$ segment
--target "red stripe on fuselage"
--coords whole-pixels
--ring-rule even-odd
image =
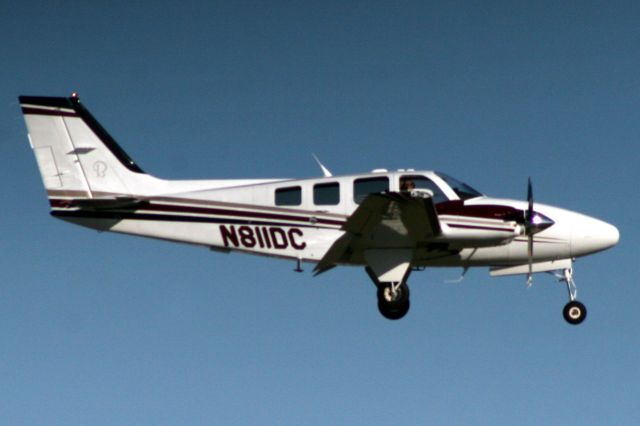
[[[445,202],[435,205],[438,215],[464,216],[469,217],[483,218],[505,220],[513,220],[517,217],[522,215],[522,211],[509,206],[497,205],[465,205],[463,201],[459,200]]]
[[[305,224],[309,224],[312,218],[315,218],[314,224],[340,226],[345,222],[343,221],[319,218],[315,216],[304,216],[272,213],[268,213],[257,211],[244,211],[219,208],[210,208],[189,206],[168,204],[160,204],[152,202],[145,202],[144,204],[127,207],[115,208],[112,210],[121,210],[132,211],[141,210],[154,212],[209,215],[238,217],[265,220],[275,220],[301,222]],[[73,200],[63,199],[50,199],[50,205],[54,208],[68,208],[75,207]]]
[[[452,224],[448,224],[449,227],[453,228],[472,229],[476,230],[495,231],[513,233],[513,229],[505,228],[489,227],[470,225]]]

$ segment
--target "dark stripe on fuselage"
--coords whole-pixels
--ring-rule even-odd
[[[327,225],[340,226],[345,222],[341,221],[315,217],[315,222],[311,225],[312,216],[304,216],[261,212],[257,211],[243,211],[220,208],[211,208],[165,204],[161,204],[150,202],[143,202],[143,203],[122,209],[128,213],[132,213],[136,210],[142,210],[155,212],[193,214],[201,214],[223,216],[231,216],[244,218],[252,218],[260,220],[276,220],[301,222],[306,226],[318,227],[322,225]],[[66,208],[74,206],[73,200],[50,199],[51,208]],[[251,220],[245,219],[246,222]]]
[[[513,233],[513,229],[503,228],[492,227],[488,227],[476,225],[472,225],[452,224],[448,224],[449,227],[454,228],[471,229],[489,231],[497,231],[504,232]]]
[[[142,206],[108,211],[76,210],[54,210],[50,213],[56,217],[65,217],[122,220],[123,219],[210,223],[219,223],[247,225],[282,226],[293,226],[298,227],[336,229],[332,227],[322,226],[323,223],[343,224],[339,222],[318,220],[315,224],[309,224],[309,218],[296,216],[269,214],[264,214],[257,212],[242,212],[220,209],[208,209],[179,206],[155,205],[151,204]],[[513,229],[456,224],[449,224],[450,227],[455,228],[512,233]],[[192,214],[215,214],[225,216],[234,216],[230,218],[196,216]],[[69,207],[62,202],[52,203],[52,207]],[[145,213],[135,211],[144,209]],[[150,211],[159,213],[146,213]],[[289,222],[284,224],[281,220]],[[185,212],[190,215],[183,215]]]
[[[185,216],[177,214],[143,213],[139,213],[135,211],[103,211],[81,210],[52,210],[51,215],[58,218],[97,219],[124,220],[148,220],[166,222],[217,223],[235,225],[285,226],[300,228],[312,228],[337,229],[332,227],[314,225],[307,223],[287,223],[264,220],[213,217],[191,216]]]
[[[203,208],[199,207],[159,204],[152,203],[148,209],[157,211],[183,213],[220,215],[275,220],[307,222],[311,220],[311,216],[301,216],[253,211],[242,211],[217,208]],[[341,226],[344,222],[330,219],[316,218],[316,224]]]
[[[464,216],[470,217],[494,219],[509,221],[513,221],[523,217],[523,211],[509,206],[497,205],[465,205],[463,201],[459,200],[454,200],[440,203],[435,206],[438,214],[441,215]]]
[[[319,228],[316,226],[307,224],[287,223],[226,218],[219,218],[162,214],[127,212],[96,211],[76,210],[54,210],[49,213],[54,217],[64,219],[91,219],[114,220],[141,220],[171,222],[188,222],[220,224],[243,225],[266,226],[292,227],[301,228]]]
[[[150,220],[154,219],[166,221],[172,220],[186,222],[191,221],[198,222],[251,224],[255,223],[266,224],[282,224],[278,221],[296,222],[288,226],[294,226],[313,227],[342,226],[344,221],[320,218],[316,217],[314,223],[310,223],[313,216],[307,216],[227,209],[223,208],[200,207],[170,204],[160,204],[149,201],[145,201],[128,207],[118,207],[116,211],[73,210],[68,212],[78,215],[82,213],[93,214],[95,218],[113,218],[117,216],[124,218],[124,214],[129,219],[139,219]],[[512,233],[513,229],[493,226],[456,224],[448,224],[451,228],[485,230]],[[50,199],[51,208],[65,208],[74,207],[74,200],[60,199]],[[194,215],[230,216],[234,218],[209,217],[193,216]],[[136,213],[137,210],[144,210],[146,213]],[[469,215],[460,215],[464,217],[476,217]]]

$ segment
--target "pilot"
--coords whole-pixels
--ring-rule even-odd
[[[402,177],[400,183],[400,191],[406,192],[410,192],[415,189],[415,184],[412,179],[413,178],[407,177]]]

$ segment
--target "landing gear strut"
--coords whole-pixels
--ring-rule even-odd
[[[377,288],[378,308],[381,314],[386,318],[392,320],[397,320],[405,316],[409,310],[410,306],[410,302],[409,297],[410,293],[408,285],[406,283],[408,276],[408,272],[400,282],[381,282],[370,267],[366,267],[365,270]]]
[[[576,300],[577,296],[577,289],[573,277],[573,268],[568,268],[563,270],[563,274],[558,277],[560,281],[566,283],[569,294],[570,301],[565,306],[563,310],[563,318],[570,324],[577,325],[583,322],[586,317],[587,313],[585,305]]]

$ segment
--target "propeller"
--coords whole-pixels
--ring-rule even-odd
[[[533,195],[531,177],[528,178],[527,193],[528,208],[525,214],[525,234],[528,238],[527,245],[528,266],[527,285],[531,287],[533,280],[533,246],[534,224]]]
[[[527,199],[528,205],[527,209],[524,213],[524,233],[527,237],[527,250],[528,264],[527,285],[531,287],[533,280],[533,266],[534,244],[533,235],[546,229],[554,224],[553,220],[541,214],[534,211],[534,202],[531,178],[529,178],[527,188]]]

